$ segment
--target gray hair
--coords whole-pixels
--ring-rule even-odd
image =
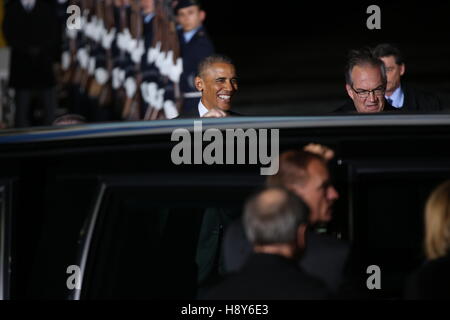
[[[353,86],[353,83],[351,75],[352,71],[355,66],[361,66],[368,65],[380,68],[381,73],[384,86],[387,82],[387,79],[385,66],[382,60],[375,56],[373,52],[370,48],[363,48],[356,50],[352,50],[349,52],[345,75],[346,79],[346,83]]]
[[[86,123],[86,118],[78,114],[66,114],[61,116],[60,116],[54,120],[52,124],[55,125],[67,125],[78,124],[82,124]]]
[[[250,242],[256,245],[264,245],[282,243],[291,243],[296,241],[298,227],[302,224],[306,224],[308,220],[309,210],[307,206],[301,199],[291,192],[286,189],[278,187],[266,188],[249,199],[246,204],[244,214],[244,224],[245,232]]]
[[[215,54],[205,58],[199,63],[197,72],[197,76],[202,77],[203,74],[205,70],[215,63],[223,63],[231,65],[235,65],[231,58],[227,56],[219,54]]]

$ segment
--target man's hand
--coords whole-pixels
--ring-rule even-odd
[[[318,144],[310,143],[303,148],[304,151],[307,151],[318,155],[322,157],[327,161],[331,160],[334,156],[335,155],[333,150],[323,145]]]
[[[216,108],[212,108],[214,109],[211,109],[205,114],[201,117],[208,118],[219,118],[226,117],[229,115],[224,111],[223,110]]]

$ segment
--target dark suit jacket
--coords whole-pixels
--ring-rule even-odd
[[[268,299],[273,300],[282,299],[286,300],[313,299],[326,299],[329,295],[325,285],[321,281],[306,273],[300,268],[295,260],[285,258],[279,255],[256,253],[252,253],[241,271],[228,277],[221,283],[206,294],[205,298],[218,300],[225,299],[237,299],[241,300],[248,299]]]
[[[349,99],[346,103],[331,113],[357,113],[357,111],[352,100]],[[397,112],[402,109],[398,109],[389,104],[386,100],[385,102],[385,106],[383,110],[383,112]]]
[[[343,274],[349,255],[350,247],[348,243],[344,241],[336,239],[330,236],[316,233],[312,231],[308,231],[307,236],[307,247],[299,264],[305,271],[323,281],[331,291],[336,292],[343,280]],[[247,239],[245,233],[241,218],[231,223],[225,232],[223,247],[224,261],[225,272],[236,272],[242,267],[252,251],[251,245]]]
[[[443,110],[442,105],[438,97],[432,94],[424,92],[409,85],[405,83],[402,83],[402,89],[404,93],[404,103],[401,109],[407,111],[424,111],[428,112],[439,111]]]
[[[52,6],[45,1],[36,1],[35,6],[32,11],[28,12],[23,8],[20,1],[9,1],[5,9],[5,14],[3,27],[4,35],[11,49],[10,76],[9,83],[11,87],[21,89],[31,89],[35,88],[40,89],[49,88],[55,84],[52,64],[56,59],[57,45],[56,31],[58,30],[56,16]]]
[[[450,299],[450,253],[445,256],[434,260],[428,261],[415,272],[408,280],[405,290],[405,299]]]

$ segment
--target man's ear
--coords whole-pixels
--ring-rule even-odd
[[[354,98],[354,93],[350,85],[348,84],[346,84],[346,90],[349,96],[353,101]]]
[[[306,224],[302,224],[298,227],[297,232],[297,244],[299,248],[299,249],[303,251],[306,247],[307,240],[306,237],[306,232],[307,226]]]
[[[405,72],[406,68],[405,69],[405,64],[404,63],[400,65],[400,76],[403,76]]]
[[[200,77],[196,76],[194,81],[196,89],[201,92],[203,91],[204,87],[203,81]]]
[[[206,12],[204,10],[200,10],[199,15],[200,20],[203,24],[204,19],[205,21],[206,16]]]

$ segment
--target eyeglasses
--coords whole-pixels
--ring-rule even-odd
[[[365,98],[369,97],[370,93],[373,93],[375,96],[380,97],[384,96],[386,88],[384,87],[386,86],[381,86],[372,90],[358,90],[358,91],[353,88],[353,86],[351,86],[352,90],[361,98]]]

